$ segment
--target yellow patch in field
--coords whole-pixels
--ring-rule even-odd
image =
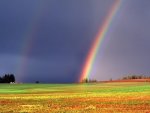
[[[22,112],[32,112],[43,108],[43,106],[39,105],[31,105],[27,104],[29,105],[20,105],[21,110],[19,111]]]

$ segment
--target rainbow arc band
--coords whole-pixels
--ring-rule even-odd
[[[89,77],[91,73],[92,67],[96,56],[102,42],[103,42],[103,38],[104,39],[106,34],[109,29],[114,18],[116,14],[120,7],[121,3],[122,0],[115,0],[115,1],[110,10],[103,23],[103,24],[100,29],[97,35],[94,40],[90,49],[85,60],[85,62],[83,66],[83,68],[79,77],[79,78],[78,82],[83,82],[81,81]]]

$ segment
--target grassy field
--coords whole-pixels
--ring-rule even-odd
[[[0,84],[0,113],[29,113],[27,112],[36,113],[150,113],[150,83],[142,82],[122,82],[114,83],[116,82],[112,83],[108,83],[78,84]]]

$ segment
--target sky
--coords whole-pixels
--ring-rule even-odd
[[[17,82],[32,82],[39,81],[45,83],[66,83],[77,82],[80,76],[87,54],[96,35],[101,27],[115,0],[12,0],[0,0],[0,75],[10,73],[14,73]],[[150,0],[121,0],[121,5],[116,15],[113,20],[99,49],[92,68],[90,78],[93,79],[102,80],[117,79],[130,74],[150,75],[150,51],[150,32],[149,34],[150,24],[149,22],[150,18]]]

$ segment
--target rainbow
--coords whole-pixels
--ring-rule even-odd
[[[104,39],[106,34],[109,29],[114,18],[117,12],[118,11],[121,4],[121,0],[116,0],[112,6],[107,16],[106,17],[105,22],[104,20],[103,24],[100,29],[94,40],[90,49],[86,58],[85,63],[83,66],[83,68],[79,77],[79,82],[83,82],[81,81],[89,77],[91,73],[92,65],[93,67],[94,60],[96,56],[102,42],[103,42],[103,38]]]
[[[39,20],[42,15],[42,13],[45,11],[43,10],[45,5],[44,2],[40,2],[42,1],[38,2],[37,7],[35,7],[35,11],[33,15],[29,24],[28,23],[28,28],[26,32],[25,30],[24,38],[23,42],[21,46],[21,57],[18,65],[18,69],[16,74],[18,77],[17,76],[18,80],[16,81],[21,82],[23,80],[27,73],[27,71],[29,60],[29,55],[31,54],[32,48],[33,50],[35,40],[37,36],[36,36],[38,29],[39,26],[38,25]]]

